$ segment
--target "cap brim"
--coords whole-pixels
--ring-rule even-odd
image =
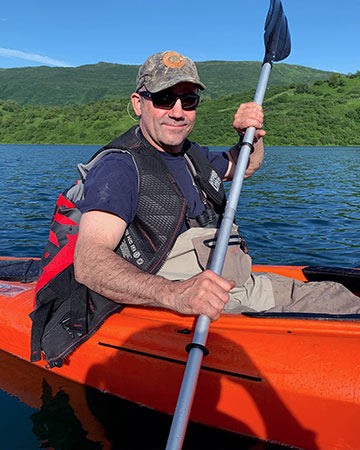
[[[206,86],[198,79],[191,78],[187,77],[180,77],[176,78],[176,77],[170,80],[168,79],[161,81],[157,80],[157,82],[155,83],[145,83],[145,85],[148,91],[154,93],[167,89],[176,85],[180,83],[191,83],[198,87],[199,89],[204,90],[206,89]]]

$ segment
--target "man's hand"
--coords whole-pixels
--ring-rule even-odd
[[[252,127],[256,128],[254,136],[254,153],[250,154],[247,168],[245,174],[245,178],[247,178],[253,174],[257,170],[258,170],[262,163],[264,155],[264,150],[263,143],[261,139],[267,133],[260,128],[263,126],[263,111],[261,106],[254,102],[241,104],[234,117],[233,127],[237,130],[240,135],[244,135],[247,128]],[[237,144],[227,151],[229,162],[228,168],[222,181],[231,181],[234,175],[239,153],[239,145]]]
[[[264,136],[265,136],[266,132],[261,129],[263,125],[263,111],[261,106],[254,102],[247,103],[241,104],[234,116],[233,127],[242,135],[248,127],[256,127],[255,136],[255,140],[257,140]]]
[[[207,270],[187,280],[175,282],[173,282],[173,292],[171,309],[184,314],[197,315],[202,314],[207,316],[212,320],[217,320],[229,299],[229,292],[235,285],[235,281],[228,281],[209,270]]]

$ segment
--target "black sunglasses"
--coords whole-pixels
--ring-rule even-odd
[[[156,93],[152,93],[147,91],[142,91],[138,92],[139,95],[145,98],[152,100],[153,106],[157,108],[169,110],[173,108],[177,100],[180,98],[183,110],[188,111],[195,110],[198,105],[200,98],[198,94],[194,93],[176,94],[169,90],[165,90]]]

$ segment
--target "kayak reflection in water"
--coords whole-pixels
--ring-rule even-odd
[[[41,448],[68,449],[80,449],[99,450],[103,448],[102,442],[93,442],[87,438],[88,433],[81,424],[69,402],[69,395],[60,388],[54,396],[51,387],[44,378],[42,387],[43,391],[41,396],[42,404],[41,409],[29,417],[33,423],[33,433],[42,441]]]

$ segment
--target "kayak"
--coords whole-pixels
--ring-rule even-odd
[[[255,313],[238,315],[223,314],[220,319],[211,324],[207,344],[209,355],[204,358],[190,420],[221,429],[259,438],[268,441],[306,449],[360,449],[358,425],[360,418],[360,366],[358,362],[360,339],[360,316],[342,315],[338,316],[302,314],[267,314]],[[192,340],[196,318],[159,309],[128,306],[106,320],[99,330],[68,357],[61,368],[55,367],[50,371],[78,383],[86,385],[162,412],[173,414],[187,358],[185,348]],[[0,349],[29,362],[31,321],[29,315],[32,310],[39,260],[30,258],[0,258]],[[360,270],[285,266],[253,266],[253,272],[271,272],[305,281],[327,279],[340,281],[354,292],[359,293]],[[35,365],[48,371],[45,360]]]

